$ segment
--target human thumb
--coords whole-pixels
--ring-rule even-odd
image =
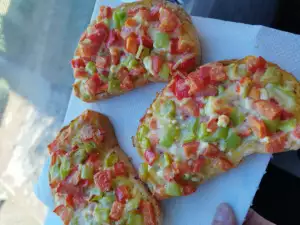
[[[225,203],[221,203],[217,208],[217,210],[213,220],[212,225],[237,225],[236,219],[234,213],[232,209],[229,205]]]

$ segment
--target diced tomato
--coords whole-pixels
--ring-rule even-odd
[[[159,73],[163,64],[163,60],[158,56],[151,56],[152,64],[152,68],[154,73],[157,74]]]
[[[150,13],[151,21],[154,21],[159,20],[160,13],[159,12],[161,6],[160,5],[156,5],[154,6],[150,9]]]
[[[87,35],[87,38],[91,40],[92,42],[93,43],[100,47],[101,44],[107,40],[109,34],[109,30],[107,26],[105,24],[101,22],[94,25],[92,29],[92,33]]]
[[[191,71],[195,68],[196,64],[196,58],[194,57],[189,57],[185,59],[176,67],[178,68],[174,68],[172,69],[176,69],[184,71]]]
[[[79,58],[75,59],[72,59],[71,62],[73,68],[78,68],[85,67],[85,63],[84,63],[83,59]]]
[[[93,166],[94,170],[98,170],[100,168],[101,164],[100,154],[95,152],[93,153],[91,153],[88,158],[86,162],[86,164],[89,164],[87,165]]]
[[[202,90],[205,86],[204,80],[199,76],[197,72],[192,72],[190,75],[189,73],[188,80],[190,88],[189,92],[191,96],[192,95],[197,94],[198,92]]]
[[[151,134],[149,138],[150,142],[152,147],[155,147],[159,142],[159,138],[157,134]]]
[[[281,120],[285,120],[290,119],[294,117],[294,114],[287,111],[283,109],[282,109],[280,117]]]
[[[55,140],[51,142],[48,146],[49,152],[54,152],[58,150],[59,148],[59,144],[56,138]]]
[[[146,9],[146,7],[141,6],[137,6],[135,7],[130,7],[127,11],[127,16],[129,17],[133,17],[138,13],[140,9]]]
[[[112,174],[110,170],[103,170],[105,171],[100,171],[94,175],[94,181],[97,187],[98,187],[102,190],[100,191],[110,191],[112,187]]]
[[[197,189],[194,185],[190,184],[187,184],[183,186],[183,194],[186,196],[191,194],[195,192]]]
[[[246,65],[249,72],[254,73],[259,69],[265,69],[267,63],[265,59],[263,57],[259,56],[258,58],[249,58]]]
[[[126,38],[125,50],[130,53],[135,55],[138,49],[138,43],[139,45],[137,37],[133,35],[130,35],[130,36]]]
[[[66,198],[66,202],[67,206],[71,206],[69,207],[74,208],[73,196],[69,194],[68,194]]]
[[[150,166],[153,165],[153,164],[155,161],[157,157],[156,153],[150,150],[146,150],[144,154],[144,156],[147,162]]]
[[[265,148],[266,148],[266,152],[271,153],[276,153],[283,152],[284,150],[285,145],[287,138],[287,134],[283,132],[278,132],[274,134],[273,134],[270,138],[268,143],[266,143]]]
[[[154,117],[152,117],[149,122],[149,126],[151,130],[156,130],[157,128],[157,119]]]
[[[113,46],[121,46],[123,42],[119,31],[115,29],[111,29],[113,30],[110,30],[107,42],[107,45],[108,47]]]
[[[221,153],[218,147],[212,144],[208,144],[207,148],[204,150],[203,155],[204,156],[211,158],[218,158],[221,154]]]
[[[197,153],[197,151],[199,146],[199,142],[193,141],[195,142],[191,142],[183,144],[183,146],[184,152],[187,158],[191,158],[191,157],[196,155]]]
[[[74,71],[74,78],[78,79],[83,78],[87,78],[89,76],[88,72],[86,72],[84,68],[75,68]]]
[[[264,138],[267,134],[267,130],[266,126],[263,121],[260,120],[255,117],[250,115],[250,116],[247,117],[247,120],[250,127],[251,128],[255,135],[256,136],[260,138]]]
[[[118,79],[122,82],[125,78],[129,76],[129,72],[127,68],[126,67],[122,67],[118,70],[117,75]]]
[[[151,203],[147,201],[142,200],[141,205],[141,210],[143,217],[144,221],[144,225],[156,225],[156,221],[155,216],[154,209]]]
[[[197,92],[196,96],[198,97],[202,97],[215,96],[218,94],[218,90],[216,86],[212,85],[207,85],[206,87]]]
[[[270,120],[273,120],[279,117],[281,113],[281,109],[278,105],[274,104],[271,102],[267,100],[258,100],[254,102],[254,107],[257,112],[265,117]]]
[[[126,204],[126,200],[130,199],[131,197],[130,191],[128,186],[124,185],[123,185],[116,187],[115,193],[117,201],[121,203]]]
[[[177,16],[168,9],[163,7],[161,7],[159,11],[159,13],[160,27],[159,25],[160,30],[164,31],[165,32],[170,32],[174,31],[177,27],[179,22]]]
[[[85,57],[89,57],[97,55],[98,49],[99,51],[99,46],[98,44],[88,43],[80,43],[79,48],[80,55]]]
[[[114,164],[114,168],[115,176],[127,176],[128,174],[128,173],[125,163],[123,161],[119,161],[121,162],[118,162]]]
[[[140,39],[140,43],[144,46],[151,49],[153,48],[153,41],[149,36],[145,35],[143,35]]]
[[[76,195],[81,194],[81,192],[80,188],[77,187],[72,184],[65,182],[67,181],[63,181],[59,183],[56,190],[58,194],[59,193],[66,194]]]
[[[199,158],[193,161],[192,170],[193,173],[199,173],[205,164],[206,161],[204,157],[203,156],[199,156]]]
[[[114,221],[118,221],[122,216],[124,208],[124,205],[121,203],[117,201],[114,201],[114,202],[111,209],[109,216],[110,219]]]
[[[185,79],[183,79],[178,76],[174,78],[174,80],[172,84],[171,83],[171,88],[173,92],[177,98],[179,100],[183,100],[181,99],[186,98],[190,97],[189,91],[190,87],[189,86],[185,81]]]
[[[128,76],[124,78],[120,86],[123,90],[132,90],[134,87],[133,83],[130,77],[131,76]]]
[[[61,217],[61,218],[64,222],[64,224],[69,224],[72,218],[73,214],[73,210],[68,207],[63,205],[60,205],[56,207],[53,211],[55,213],[59,216]]]
[[[163,175],[165,180],[166,179],[167,181],[171,181],[173,180],[175,175],[173,170],[172,167],[169,166],[169,167],[164,168]]]
[[[111,47],[113,48],[108,49],[110,50],[111,62],[112,65],[118,65],[120,60],[120,50],[117,48]]]
[[[104,137],[105,131],[104,131],[100,129],[94,129],[93,138],[94,142],[98,145],[99,145],[104,141]]]
[[[201,78],[199,79],[202,79],[205,85],[207,85],[211,83],[211,77],[210,75],[211,67],[206,65],[204,66],[202,66],[195,71],[197,72],[199,77]]]
[[[78,187],[83,188],[89,187],[92,183],[92,181],[88,179],[81,179],[77,185]]]
[[[212,133],[213,133],[217,130],[218,126],[217,122],[218,124],[218,118],[214,118],[210,120],[207,125],[207,130],[211,132]]]
[[[136,27],[138,24],[136,20],[132,18],[128,18],[125,22],[125,26],[130,27]]]
[[[101,6],[99,11],[99,15],[100,19],[110,19],[112,16],[112,8],[107,6]]]
[[[170,41],[170,53],[173,54],[178,54],[180,53],[178,47],[178,43],[179,39],[177,38],[172,38]]]
[[[299,123],[293,131],[293,135],[297,138],[299,139],[300,137],[300,125]]]
[[[97,56],[96,59],[96,67],[102,69],[104,69],[110,66],[110,56]]]
[[[225,157],[221,157],[219,160],[219,164],[222,169],[222,170],[226,171],[234,167],[233,163],[228,159]]]
[[[243,138],[246,137],[250,136],[252,132],[253,131],[249,128],[245,128],[247,129],[244,129],[240,131],[238,131],[238,135]]]
[[[142,75],[146,73],[146,69],[141,65],[137,65],[139,66],[136,66],[130,70],[129,74],[132,76],[138,76]]]
[[[174,168],[175,173],[180,175],[180,179],[182,174],[183,176],[183,174],[193,172],[191,171],[191,167],[188,162],[189,161],[183,161],[181,162],[173,162],[172,164],[173,170]],[[190,161],[192,162],[191,159]]]
[[[250,91],[248,95],[249,97],[255,100],[259,100],[260,98],[260,89],[257,87],[253,86]]]
[[[227,76],[225,72],[223,64],[219,63],[213,63],[215,64],[211,64],[211,68],[209,74],[210,72],[210,79],[212,83],[216,83],[225,81],[226,79],[227,81]]]
[[[99,89],[99,88],[102,84],[103,83],[98,74],[96,73],[88,79],[85,84],[85,86],[87,90],[90,94],[95,95],[100,92]]]

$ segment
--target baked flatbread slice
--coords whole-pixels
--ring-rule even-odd
[[[141,120],[134,142],[137,149],[144,161],[140,169],[140,176],[148,185],[151,191],[159,198],[165,198],[191,194],[196,190],[197,186],[209,179],[234,167],[238,166],[245,157],[254,153],[277,153],[300,148],[300,84],[293,75],[283,70],[276,65],[268,62],[262,57],[249,56],[239,60],[230,60],[207,64],[200,67],[186,77],[176,76],[163,90],[154,101]]]
[[[180,71],[184,74],[195,69],[200,64],[201,54],[200,44],[197,32],[192,23],[190,16],[178,5],[168,2],[156,0],[145,0],[132,3],[126,3],[116,8],[101,6],[99,12],[97,19],[91,23],[81,37],[73,59],[71,61],[74,72],[75,82],[73,85],[75,95],[84,101],[90,102],[122,94],[138,87],[143,86],[151,82],[166,82],[170,80],[174,74],[174,71]]]
[[[99,113],[88,110],[75,119],[61,130],[55,139],[48,147],[51,158],[51,164],[49,170],[49,181],[55,205],[54,211],[63,221],[65,225],[100,224],[124,224],[133,225],[138,224],[157,225],[161,225],[161,213],[157,202],[137,177],[137,174],[131,163],[120,147],[115,136],[112,125],[107,117]]]

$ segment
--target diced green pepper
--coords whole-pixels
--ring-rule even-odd
[[[81,148],[82,149],[78,149],[72,156],[72,161],[75,162],[73,163],[77,165],[82,163],[87,157],[86,150]]]
[[[115,152],[111,152],[110,154],[106,155],[106,157],[104,161],[105,165],[105,167],[111,167],[116,163],[117,163],[119,159],[117,153]]]
[[[267,84],[267,86],[265,87],[270,97],[272,97],[284,108],[289,111],[293,111],[295,109],[296,105],[296,98],[295,94],[291,91],[285,89],[278,85],[272,84]]]
[[[280,70],[276,67],[268,67],[263,75],[261,76],[260,81],[264,84],[272,83],[275,84],[280,84],[281,80],[281,74]]]
[[[79,225],[79,220],[77,216],[74,216],[70,222],[70,224],[68,225]]]
[[[265,119],[264,121],[263,119],[264,124],[266,125],[268,130],[273,133],[276,132],[277,129],[280,121],[278,119],[274,120],[269,120]]]
[[[219,127],[213,135],[214,135],[217,140],[223,139],[227,138],[229,129],[228,127]]]
[[[145,224],[143,222],[143,217],[139,214],[134,213],[130,213],[127,221],[126,225],[141,225]]]
[[[191,180],[192,176],[191,174],[186,173],[183,175],[183,179],[186,180]]]
[[[93,75],[96,71],[97,70],[96,67],[95,63],[91,61],[87,63],[85,69],[89,74]]]
[[[112,79],[108,81],[108,92],[111,93],[118,93],[120,90],[120,80],[116,79]]]
[[[163,80],[168,80],[170,72],[169,67],[167,64],[163,64],[163,65],[159,73],[160,78],[165,79]]]
[[[158,32],[157,34],[156,32],[154,43],[154,48],[161,48],[165,49],[169,48],[169,44],[170,40],[169,39],[169,35],[165,33]]]
[[[167,117],[170,118],[174,118],[176,115],[176,105],[174,101],[172,100],[167,100],[166,102],[162,104],[160,108],[160,112],[161,116]]]
[[[100,75],[100,79],[104,82],[108,82],[109,79],[107,79],[109,78],[101,74]]]
[[[87,153],[90,153],[97,148],[97,145],[93,142],[91,141],[87,143],[84,143],[84,148]]]
[[[201,123],[198,131],[198,139],[202,140],[203,139],[209,135],[208,131],[207,130],[207,125],[205,123]]]
[[[69,174],[71,165],[69,160],[64,157],[61,157],[60,175],[62,179],[65,179]]]
[[[224,86],[220,85],[218,87],[218,95],[222,95],[220,94],[224,93],[225,89]]]
[[[139,129],[138,131],[137,138],[140,143],[144,137],[148,134],[150,130],[148,126],[144,125],[142,125]]]
[[[135,210],[139,207],[141,199],[141,197],[138,193],[135,197],[129,200],[128,201],[126,205],[126,211],[129,211],[127,212],[134,210]]]
[[[54,179],[59,179],[60,177],[60,167],[58,163],[57,163],[51,167],[50,172],[50,176],[51,180]]]
[[[131,55],[127,57],[122,63],[122,65],[123,65],[129,69],[130,70],[136,66],[138,65],[138,61],[132,56]]]
[[[103,193],[100,189],[95,187],[96,188],[91,188],[89,192],[89,196],[90,198],[92,197],[91,201],[98,201],[103,197]]]
[[[113,16],[114,28],[120,29],[124,24],[126,20],[126,16],[127,16],[126,12],[121,10],[116,10],[113,12]]]
[[[245,115],[241,112],[238,109],[234,108],[231,113],[230,115],[230,119],[233,123],[234,126],[238,126],[239,124],[243,123],[245,119]]]
[[[226,148],[229,149],[236,149],[239,145],[240,147],[240,145],[242,141],[241,137],[234,131],[230,130],[230,131],[227,137],[226,142]]]
[[[143,59],[148,56],[150,55],[150,49],[145,47],[142,45],[140,45],[136,54],[136,58],[139,59]]]
[[[112,205],[115,199],[115,196],[113,195],[109,196],[106,196],[100,199],[100,201],[99,201],[102,207],[105,208],[111,208]]]
[[[166,167],[170,165],[171,165],[172,161],[172,159],[168,153],[164,152],[163,156],[164,160],[164,167]]]
[[[140,144],[143,150],[144,149],[145,150],[150,148],[151,146],[151,144],[149,138],[145,137],[144,138],[143,137],[140,143]]]
[[[177,127],[169,127],[167,124],[166,127],[164,131],[165,132],[163,136],[160,140],[160,145],[167,148],[171,147],[171,146],[174,142],[180,135],[180,129]]]
[[[81,168],[81,179],[92,179],[93,177],[93,167],[88,165],[82,165]]]
[[[199,118],[192,118],[192,120],[187,124],[187,128],[183,129],[182,130],[183,142],[185,143],[193,141],[196,139],[196,135],[197,135],[196,133],[198,129],[199,122]]]
[[[109,220],[109,212],[110,212],[109,208],[102,208],[97,205],[94,210],[94,215],[98,223],[99,222],[108,222]]]
[[[180,185],[174,182],[168,182],[166,185],[165,190],[166,194],[172,196],[181,196],[182,194],[181,188]]]
[[[146,181],[148,177],[148,165],[145,163],[141,163],[139,167],[139,176],[141,180]]]
[[[278,127],[278,129],[284,131],[284,132],[288,132],[294,130],[296,126],[297,121],[296,121],[295,117],[294,119],[284,120],[286,121],[281,121]]]

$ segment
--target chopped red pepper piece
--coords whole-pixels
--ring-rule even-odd
[[[118,186],[115,191],[116,198],[118,202],[120,202],[124,204],[127,202],[125,201],[131,198],[131,196],[130,191],[128,186],[124,185],[120,185],[122,186]]]
[[[73,68],[78,68],[85,67],[85,63],[84,63],[83,59],[79,58],[75,59],[72,59],[71,62]]]
[[[155,216],[154,209],[151,203],[147,201],[141,201],[141,209],[143,216],[144,220],[144,224],[147,225],[156,225],[156,220]]]
[[[273,120],[279,117],[281,113],[281,108],[277,105],[272,103],[272,102],[265,100],[258,100],[254,102],[254,108],[255,108],[257,112],[265,117],[270,120]]]
[[[183,147],[186,157],[189,158],[196,155],[199,145],[199,142],[198,142],[194,141],[196,142],[191,142],[183,144]]]
[[[103,170],[105,171],[100,171],[94,175],[94,181],[98,188],[99,186],[100,190],[106,192],[106,191],[110,191],[112,187],[112,174],[110,170]]]
[[[118,162],[114,164],[114,168],[115,176],[127,176],[128,174],[127,169],[125,163],[121,161],[122,162]]]
[[[111,209],[109,216],[110,219],[114,221],[118,221],[122,216],[124,208],[124,205],[121,203],[117,201],[114,201],[114,202]]]
[[[218,158],[221,154],[221,153],[218,147],[212,144],[208,144],[208,146],[203,153],[203,157],[204,156],[211,158]]]
[[[153,164],[155,161],[157,157],[156,153],[150,150],[146,150],[144,154],[144,156],[147,162],[150,166],[153,165]]]
[[[266,148],[266,152],[271,153],[276,153],[283,152],[284,150],[285,145],[287,138],[287,134],[283,132],[278,132],[274,134],[273,134],[270,138],[268,143],[266,143],[265,148]]]
[[[252,130],[256,136],[260,138],[264,138],[267,134],[267,130],[266,126],[263,121],[260,120],[253,116],[248,116],[247,119],[249,125]]]
[[[252,58],[252,57],[248,59],[247,64],[247,68],[249,72],[254,73],[259,69],[265,69],[267,63],[265,59],[263,57],[259,56],[258,58]]]

